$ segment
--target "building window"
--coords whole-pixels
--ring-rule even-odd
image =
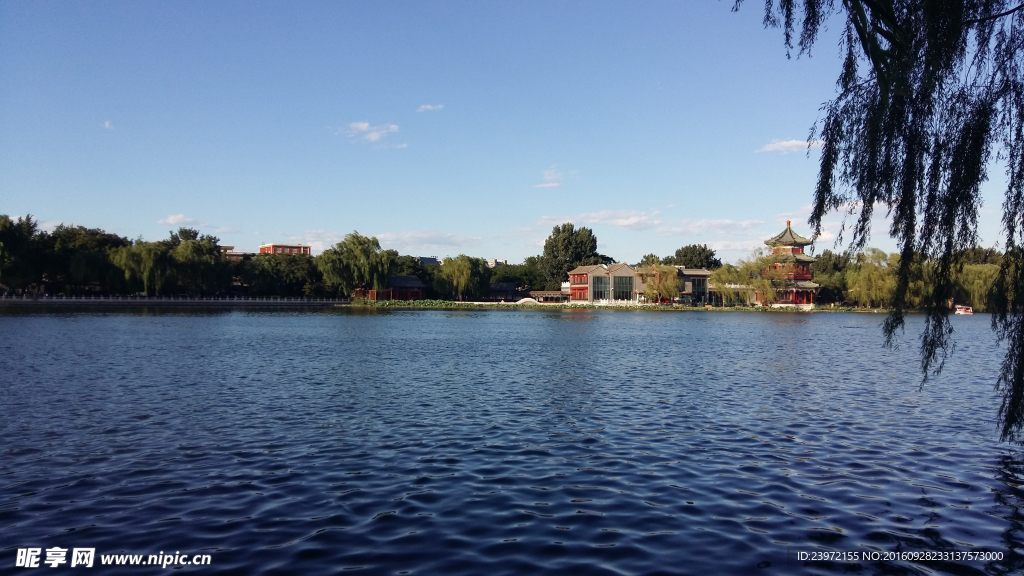
[[[618,300],[631,300],[633,292],[634,278],[630,276],[615,276],[613,282],[613,299]]]
[[[605,276],[595,276],[593,279],[593,296],[594,300],[608,300],[610,296],[609,292],[609,278]]]

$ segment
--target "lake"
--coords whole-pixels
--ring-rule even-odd
[[[207,565],[176,566],[196,574],[685,574],[1013,574],[1024,570],[1024,454],[998,440],[994,378],[1002,355],[986,315],[953,318],[958,347],[942,374],[921,385],[917,344],[923,319],[912,316],[899,349],[884,350],[880,314],[818,314],[562,310],[540,311],[137,311],[82,313],[0,312],[0,573],[26,573],[15,563],[19,549],[40,548],[42,573],[48,549],[95,548],[94,570],[151,573],[154,567],[114,568],[100,558],[120,555],[209,556]],[[970,551],[996,552],[1003,558],[915,560],[903,553]],[[888,554],[835,561],[801,560],[797,554],[829,551]]]

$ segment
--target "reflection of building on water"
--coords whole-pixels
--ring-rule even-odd
[[[783,307],[813,308],[813,299],[820,285],[813,282],[813,272],[810,265],[817,259],[804,253],[804,248],[813,242],[792,231],[791,222],[787,220],[787,227],[783,232],[764,242],[772,249],[773,262],[765,272],[768,276],[781,280],[784,284],[777,289],[777,299],[770,306]],[[763,304],[762,294],[756,292],[755,299],[756,303]]]

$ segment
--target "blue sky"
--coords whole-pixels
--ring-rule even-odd
[[[707,243],[732,262],[783,228],[787,219],[803,234],[817,170],[816,150],[808,158],[803,141],[833,90],[839,66],[836,30],[824,34],[812,57],[786,59],[780,30],[762,28],[762,3],[750,1],[734,14],[731,0],[677,2],[0,2],[0,214],[32,214],[47,225],[75,223],[154,241],[181,225],[194,226],[248,252],[263,242],[309,242],[317,253],[353,230],[378,237],[384,247],[415,255],[469,255],[518,261],[539,251],[552,226],[567,220],[594,229],[601,252],[632,263],[648,252],[667,255],[686,243]],[[997,243],[1003,178],[999,167],[986,189],[980,232],[986,247]],[[843,215],[832,215],[818,250],[830,247]],[[870,244],[892,250],[881,220]]]

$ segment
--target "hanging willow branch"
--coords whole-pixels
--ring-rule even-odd
[[[987,168],[994,159],[1004,164],[1008,182],[1003,209],[1006,254],[990,302],[996,336],[1009,345],[995,385],[1004,397],[999,415],[1003,440],[1024,440],[1024,128],[1024,63],[1024,4],[1002,0],[807,0],[765,0],[765,25],[783,27],[787,51],[793,49],[792,38],[800,20],[799,52],[808,54],[826,20],[846,16],[842,44],[845,55],[837,84],[838,96],[823,106],[823,120],[811,130],[810,138],[824,141],[810,224],[818,236],[824,215],[836,210],[856,216],[850,237],[852,250],[865,246],[874,209],[885,209],[892,220],[890,235],[898,242],[900,254],[897,281],[884,331],[889,346],[903,326],[909,288],[920,276],[922,258],[934,263],[921,343],[921,367],[925,376],[940,372],[954,345],[948,313],[953,293],[953,278],[962,265],[958,255],[976,245],[980,187],[988,179]]]

